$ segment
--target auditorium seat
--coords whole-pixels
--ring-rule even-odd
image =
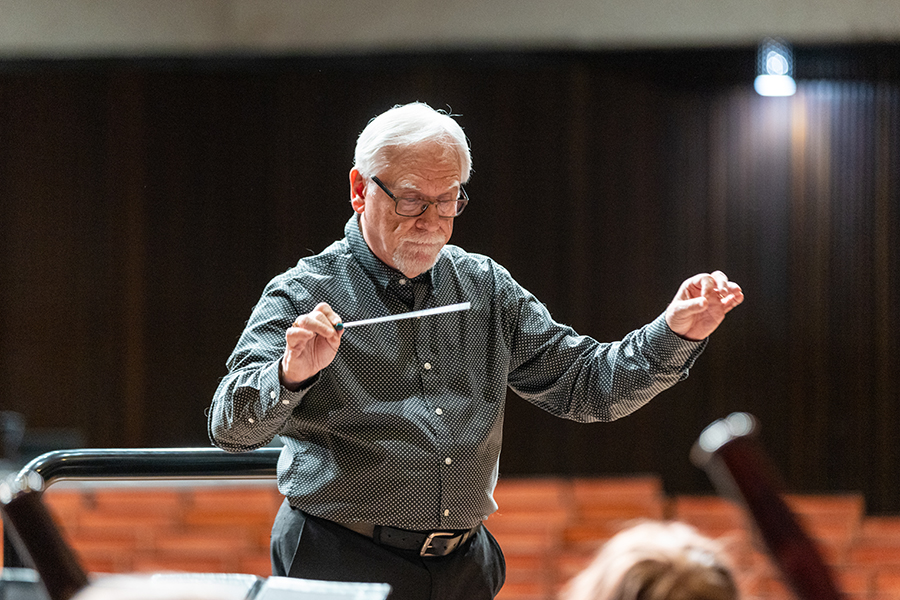
[[[499,597],[500,600],[543,600],[551,595],[556,583],[553,557],[559,553],[560,534],[569,518],[568,497],[570,483],[565,479],[553,477],[537,477],[533,478],[504,478],[499,481],[495,493],[495,500],[501,508],[487,521],[487,526],[503,548],[507,564],[507,581]]]
[[[613,535],[627,523],[636,519],[660,519],[664,517],[665,507],[665,500],[660,479],[654,476],[631,476],[633,477],[577,478],[572,480],[571,509],[571,520],[567,526],[565,534],[566,544],[578,545],[589,541],[593,546],[598,541],[604,541]]]
[[[859,535],[864,514],[864,500],[861,494],[833,494],[829,495],[805,494],[789,494],[785,496],[785,501],[796,515],[808,534],[817,542],[826,562],[831,565],[844,565],[847,561],[847,555]]]
[[[600,478],[577,477],[572,479],[568,505],[569,518],[562,533],[562,544],[556,559],[556,585],[557,589],[588,564],[601,545],[630,522],[639,519],[661,519],[665,517],[666,498],[664,494],[661,480],[658,476],[637,474],[630,476],[611,476]]]
[[[281,498],[269,481],[256,485],[230,486],[225,484],[189,486],[129,489],[126,485],[87,487],[69,485],[52,487],[44,494],[45,501],[61,528],[65,538],[73,547],[89,572],[122,573],[166,571],[244,573],[266,576],[271,573],[268,555],[270,530]]]
[[[634,518],[672,518],[690,523],[706,534],[731,541],[729,546],[741,571],[741,586],[745,600],[788,600],[792,599],[739,506],[718,496],[666,495],[659,477],[648,475],[587,478],[543,477],[501,478],[495,496],[501,509],[487,521],[488,527],[501,543],[507,559],[508,578],[499,600],[551,600],[562,585],[589,563],[597,547]],[[133,488],[125,484],[112,486],[69,484],[50,487],[43,497],[86,569],[91,573],[188,572],[246,573],[265,577],[270,574],[268,543],[271,525],[282,498],[270,481],[236,485],[226,482]],[[900,516],[866,516],[861,495],[837,493],[788,495],[786,499],[823,552],[848,600],[900,600]]]
[[[889,568],[877,569],[873,579],[872,591],[881,594],[888,595],[894,598],[900,598],[900,566],[894,566]]]
[[[715,537],[736,532],[744,532],[748,526],[748,520],[743,510],[737,504],[718,496],[707,495],[699,496],[681,495],[673,499],[669,517],[683,521],[695,527],[701,532],[708,536]]]

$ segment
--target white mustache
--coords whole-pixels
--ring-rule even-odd
[[[419,245],[443,245],[444,241],[443,237],[439,235],[435,236],[428,236],[413,238],[405,238],[402,243],[407,243]]]

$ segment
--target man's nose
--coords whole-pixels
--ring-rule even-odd
[[[429,203],[427,209],[418,217],[417,224],[419,227],[426,228],[430,230],[436,230],[440,225],[441,218],[438,213],[438,209],[436,203]]]

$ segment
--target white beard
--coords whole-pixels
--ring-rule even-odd
[[[393,254],[392,259],[395,267],[409,277],[414,277],[430,269],[435,263],[444,244],[444,236],[437,235],[404,241],[398,245]]]

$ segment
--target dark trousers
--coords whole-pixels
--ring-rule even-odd
[[[317,580],[389,583],[392,588],[389,600],[490,600],[498,593],[505,580],[505,562],[498,543],[484,526],[461,547],[445,557],[422,558],[416,551],[405,551],[377,544],[371,539],[330,521],[312,516],[292,507],[286,500],[278,511],[272,531],[271,548],[273,575]]]

